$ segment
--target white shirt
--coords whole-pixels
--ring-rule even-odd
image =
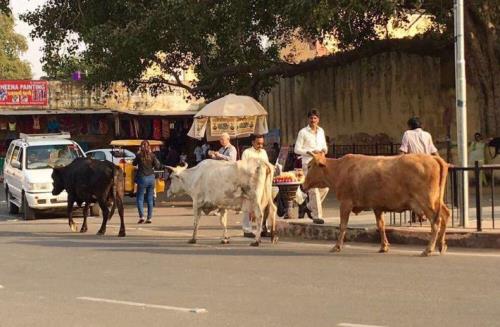
[[[268,156],[266,151],[263,149],[255,149],[252,145],[252,147],[245,149],[242,154],[241,160],[246,160],[252,158],[258,159],[262,160],[266,162],[269,162]]]
[[[306,166],[312,158],[307,152],[319,151],[323,151],[327,153],[328,149],[324,132],[322,128],[318,126],[315,134],[313,132],[309,125],[300,130],[298,134],[294,149],[295,153],[302,156],[302,165]]]
[[[413,153],[430,154],[439,152],[433,143],[431,134],[427,132],[422,130],[421,127],[413,130],[408,130],[404,133],[401,146],[400,151],[407,153]]]

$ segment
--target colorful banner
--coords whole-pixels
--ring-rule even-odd
[[[232,117],[230,118],[214,117],[210,117],[210,132],[212,136],[219,136],[224,133],[228,133],[231,137],[236,135],[236,118]]]
[[[254,133],[255,129],[256,122],[257,116],[251,117],[232,117],[228,118],[216,117],[210,117],[210,130],[211,136],[219,136],[223,133],[227,133],[231,136],[236,136],[250,134]]]
[[[0,80],[0,106],[48,106],[48,82],[46,81],[13,80]]]

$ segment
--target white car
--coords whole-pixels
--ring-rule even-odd
[[[135,158],[135,154],[129,150],[125,149],[97,149],[91,150],[86,152],[86,156],[96,160],[106,161],[110,161],[116,165],[127,163],[131,163]]]
[[[9,208],[9,213],[14,214],[22,212],[25,220],[35,219],[37,211],[53,209],[67,206],[67,195],[65,191],[56,196],[52,195],[52,167],[68,164],[78,157],[85,157],[84,153],[78,144],[71,140],[69,133],[45,134],[26,134],[20,133],[21,138],[11,142],[6,155],[4,167],[4,185],[6,197]]]

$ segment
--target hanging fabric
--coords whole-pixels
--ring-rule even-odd
[[[7,130],[8,128],[8,122],[6,120],[2,119],[0,119],[0,130]]]
[[[17,126],[16,122],[10,122],[8,123],[9,131],[16,131],[17,127]]]
[[[38,116],[33,116],[33,130],[39,130],[41,129],[40,122],[40,117]]]
[[[153,122],[153,139],[158,140],[162,139],[161,138],[161,120],[159,119],[154,119]]]
[[[168,139],[170,136],[170,124],[169,120],[163,119],[162,120],[162,138],[164,139]]]
[[[109,130],[108,123],[106,119],[107,118],[101,118],[99,121],[99,134],[104,135],[106,135],[107,134]]]

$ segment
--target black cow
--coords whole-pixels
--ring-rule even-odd
[[[77,158],[67,166],[63,167],[54,168],[52,175],[53,183],[53,188],[52,195],[58,195],[65,189],[68,194],[68,203],[67,210],[70,228],[76,232],[77,227],[72,218],[73,205],[76,202],[79,207],[85,202],[83,211],[84,219],[80,232],[87,232],[87,217],[90,203],[97,203],[101,208],[103,219],[101,227],[96,235],[104,235],[106,231],[106,223],[112,216],[117,206],[121,222],[120,229],[118,236],[125,236],[124,211],[123,207],[124,189],[124,174],[121,168],[108,161],[100,161],[87,158]],[[111,210],[108,205],[112,205]]]

